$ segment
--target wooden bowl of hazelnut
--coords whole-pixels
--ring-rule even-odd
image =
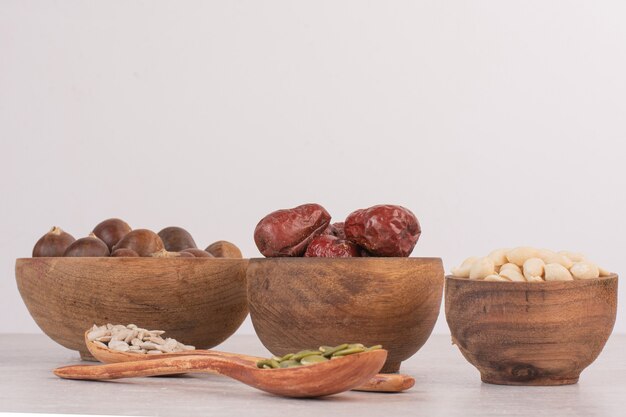
[[[133,323],[142,327],[164,330],[172,337],[199,348],[209,348],[217,345],[233,334],[248,314],[245,277],[248,260],[241,257],[241,253],[233,244],[223,241],[216,242],[204,250],[198,249],[190,234],[181,228],[173,227],[164,229],[157,234],[146,229],[131,230],[126,223],[118,219],[109,219],[96,226],[90,236],[77,240],[58,228],[54,228],[37,242],[33,251],[33,258],[16,259],[16,278],[19,291],[31,315],[41,329],[56,342],[70,349],[79,351],[83,359],[92,359],[84,343],[84,332],[95,323]]]
[[[384,205],[356,211],[348,216],[344,222],[331,224],[328,212],[317,204],[308,204],[294,208],[273,212],[260,221],[255,231],[255,241],[260,250],[267,258],[251,259],[247,274],[249,307],[253,324],[260,341],[275,355],[282,355],[314,346],[359,342],[368,345],[382,345],[389,353],[382,372],[397,372],[402,361],[416,353],[429,338],[439,314],[444,280],[443,264],[440,258],[408,258],[419,237],[420,226],[412,212],[400,206]]]
[[[579,254],[522,247],[509,250],[497,250],[483,258],[469,258],[446,279],[445,296],[445,314],[452,336],[452,340],[467,360],[479,370],[483,382],[508,385],[563,385],[576,383],[582,371],[597,358],[612,332],[616,317],[618,277],[587,260]]]

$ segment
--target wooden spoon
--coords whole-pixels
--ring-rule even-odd
[[[106,364],[157,359],[184,356],[217,356],[227,358],[237,358],[242,361],[246,361],[249,366],[255,366],[258,361],[264,358],[212,350],[197,350],[180,352],[166,353],[158,355],[150,355],[139,353],[123,352],[114,350],[97,345],[88,339],[88,333],[92,330],[87,330],[84,336],[86,345],[89,351],[95,359]],[[414,378],[410,376],[401,374],[377,374],[374,377],[353,389],[358,391],[379,392],[401,392],[409,389],[414,386],[415,382]],[[210,369],[205,372],[211,373]]]
[[[278,395],[290,397],[318,397],[331,395],[350,390],[364,383],[376,375],[383,365],[387,356],[387,351],[381,349],[346,356],[312,365],[280,369],[261,369],[242,358],[208,355],[186,355],[139,361],[99,365],[82,365],[57,368],[54,372],[57,376],[67,379],[100,380],[177,374],[182,373],[216,373],[227,376],[263,391]]]

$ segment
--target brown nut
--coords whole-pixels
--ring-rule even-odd
[[[125,248],[121,248],[116,250],[111,253],[111,257],[139,257],[139,255],[134,250]]]
[[[210,253],[204,250],[197,248],[190,248],[180,251],[180,253],[188,253],[194,256],[195,257],[207,257],[212,258],[215,256]]]
[[[106,257],[110,255],[109,249],[105,242],[100,239],[92,232],[88,237],[81,238],[73,242],[66,250],[64,254],[65,257]]]
[[[267,215],[257,224],[254,234],[254,240],[260,252],[267,257],[286,257],[302,256],[312,239],[323,232],[329,225],[331,216],[320,204],[305,204],[294,208],[277,210]]]
[[[129,233],[132,229],[128,224],[122,220],[117,218],[111,218],[101,222],[93,228],[93,233],[106,244],[110,251],[127,233]]]
[[[171,226],[172,227],[167,227],[161,230],[158,234],[162,241],[163,241],[164,247],[167,251],[175,252],[179,252],[185,249],[192,248],[198,248],[191,234],[181,227]]]
[[[208,246],[205,251],[215,257],[222,258],[242,258],[242,254],[240,250],[237,246],[230,242],[221,240],[222,241],[217,241]]]
[[[66,250],[75,240],[75,238],[58,227],[54,226],[51,230],[40,238],[36,243],[33,249],[32,256],[35,257],[59,257],[63,256]]]
[[[136,252],[139,256],[146,257],[165,248],[160,237],[155,233],[146,229],[136,229],[125,235],[113,248],[114,251],[123,248],[130,249]]]
[[[421,228],[417,218],[410,210],[401,206],[393,205],[379,205],[364,209],[356,210],[346,218],[344,228],[347,239],[366,249],[375,256],[392,257],[408,257],[413,250],[421,234]]]
[[[194,255],[190,253],[186,252],[172,252],[166,250],[166,249],[162,249],[158,251],[151,254],[150,253],[150,257],[159,258],[175,258],[184,257],[189,258],[194,257]]]

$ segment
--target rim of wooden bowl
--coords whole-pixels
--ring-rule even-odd
[[[508,285],[512,284],[516,285],[525,284],[532,286],[532,288],[542,288],[540,287],[559,285],[571,285],[571,283],[576,283],[593,282],[597,281],[617,279],[619,278],[617,273],[611,273],[610,276],[586,279],[575,279],[572,281],[545,281],[539,282],[517,281],[511,281],[507,282],[501,281],[494,281],[474,280],[467,278],[450,275],[446,275],[445,278],[447,280],[460,281],[476,283],[483,283],[481,285],[501,284]]]

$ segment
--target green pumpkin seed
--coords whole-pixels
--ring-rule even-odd
[[[301,359],[300,363],[303,365],[308,365],[323,362],[328,361],[328,359],[321,355],[310,355],[312,356],[307,356]]]
[[[364,352],[381,349],[383,345],[375,345],[370,347],[366,347],[362,344],[358,343],[349,344],[345,343],[334,347],[325,345],[320,346],[318,350],[303,350],[294,354],[290,353],[280,357],[274,356],[270,359],[265,359],[257,361],[257,367],[264,369],[291,368],[306,365],[310,365],[327,361],[331,359],[338,359],[344,356]]]
[[[349,343],[348,348],[364,348],[366,347],[362,344],[360,343],[356,343],[354,344],[350,344]]]
[[[333,347],[328,348],[330,349],[326,349],[322,352],[325,357],[329,357],[333,355],[334,353],[345,349],[349,347],[349,345],[347,344],[343,344]]]
[[[279,363],[276,360],[272,359],[264,359],[266,360],[261,360],[257,362],[257,367],[265,369],[269,369],[265,367],[268,367],[274,369],[279,367]]]
[[[319,355],[320,353],[319,351],[309,350],[304,350],[295,354],[290,358],[293,360],[294,360],[298,361],[305,357],[313,355]]]
[[[281,362],[280,361],[279,367],[282,368],[288,368],[301,366],[303,365],[299,362],[294,360],[286,360]]]
[[[355,347],[353,348],[349,348],[333,353],[332,357],[339,357],[357,353],[365,352],[365,348],[361,347]]]

